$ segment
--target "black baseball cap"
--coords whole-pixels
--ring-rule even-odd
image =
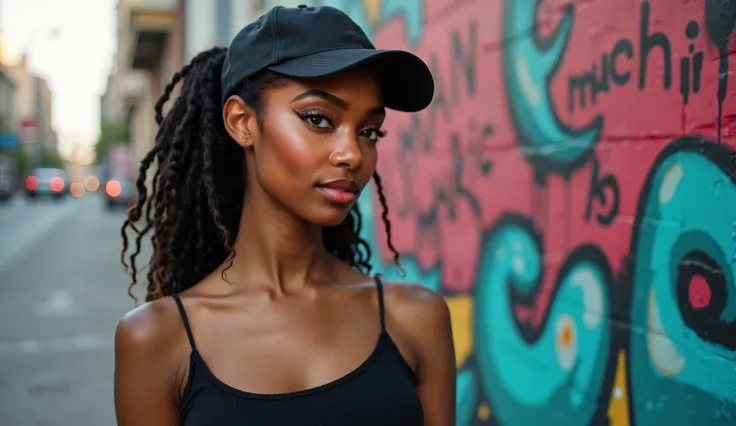
[[[358,65],[370,66],[377,74],[382,90],[384,106],[398,111],[415,112],[426,108],[432,100],[434,91],[434,81],[429,69],[422,59],[409,52],[400,50],[377,50],[363,31],[348,15],[338,9],[329,6],[309,7],[303,5],[296,8],[277,6],[271,9],[257,20],[243,28],[235,37],[228,48],[221,75],[222,99],[223,104],[242,82],[264,70],[269,70],[288,77],[305,78],[328,76]]]

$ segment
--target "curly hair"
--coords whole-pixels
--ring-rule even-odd
[[[235,255],[233,245],[238,234],[246,186],[245,157],[240,146],[235,143],[226,132],[222,116],[220,76],[227,48],[216,47],[199,54],[173,76],[155,106],[155,121],[159,126],[153,147],[141,161],[136,185],[137,193],[121,229],[123,244],[120,261],[132,279],[127,292],[137,303],[132,291],[139,279],[140,272],[135,259],[141,252],[143,238],[152,230],[151,240],[153,251],[148,267],[146,302],[180,292],[193,286],[226,262],[230,262],[223,272],[223,278]],[[355,205],[341,225],[323,228],[323,240],[327,251],[363,273],[370,273],[371,248],[359,235],[362,217]],[[237,92],[261,119],[263,91],[284,84],[284,77],[265,71],[243,83]],[[381,217],[385,227],[389,247],[399,268],[399,254],[391,242],[391,229],[385,195],[380,177],[376,172],[373,176],[383,211]],[[165,116],[163,107],[181,82],[180,92]],[[126,259],[129,247],[128,228],[135,232],[135,248]],[[147,186],[147,174],[155,161],[157,166],[152,180],[150,194]],[[233,181],[232,176],[240,176],[239,180]]]

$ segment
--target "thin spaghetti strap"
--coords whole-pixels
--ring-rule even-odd
[[[187,315],[182,303],[178,294],[175,294],[172,296],[176,303],[182,319],[186,334],[190,344],[192,350],[196,350],[193,336],[188,319]]]
[[[374,277],[376,283],[377,289],[378,300],[381,330],[385,332],[385,321],[384,302],[383,287],[382,282],[380,278],[380,274],[376,274]]]

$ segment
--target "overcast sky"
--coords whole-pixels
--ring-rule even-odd
[[[89,146],[96,140],[99,128],[99,97],[103,92],[111,65],[115,42],[115,0],[0,0],[0,25],[4,40],[4,57],[9,61],[18,59],[23,51],[28,51],[31,70],[46,79],[53,93],[53,124],[59,135],[61,149],[76,144]],[[50,37],[48,33],[56,27],[60,32],[57,38]]]

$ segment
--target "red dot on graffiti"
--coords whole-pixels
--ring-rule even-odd
[[[710,304],[712,295],[711,290],[706,278],[701,275],[694,275],[690,280],[688,296],[689,294],[689,301],[692,307],[696,309],[702,309]]]

